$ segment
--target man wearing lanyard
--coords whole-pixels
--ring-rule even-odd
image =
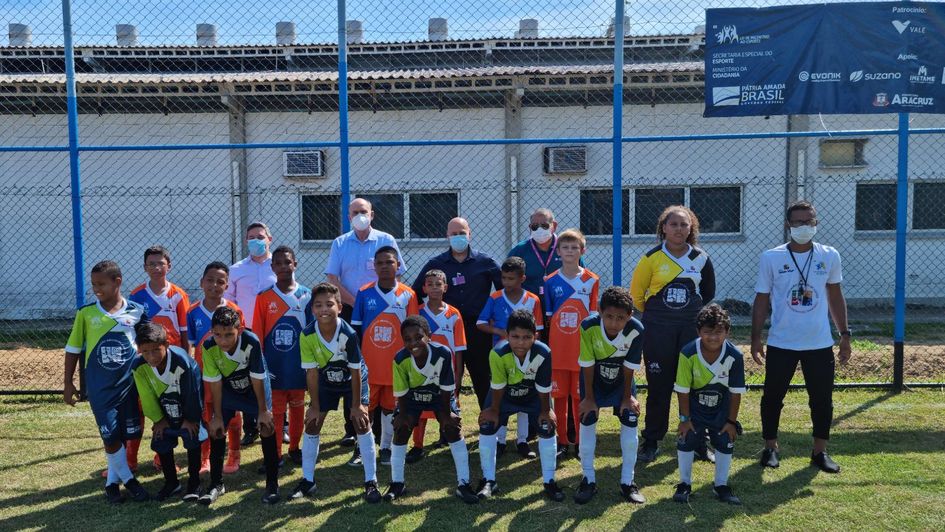
[[[468,222],[462,218],[454,218],[448,222],[447,233],[450,249],[430,259],[420,271],[413,284],[413,290],[422,299],[426,271],[439,268],[446,274],[448,287],[444,295],[444,302],[457,308],[461,314],[466,333],[467,347],[463,359],[470,376],[481,410],[490,387],[489,353],[492,347],[492,338],[490,334],[484,333],[475,326],[480,313],[491,293],[502,286],[499,266],[492,257],[471,248],[470,243],[471,232]]]
[[[538,296],[543,296],[544,277],[561,268],[561,259],[557,252],[557,239],[556,232],[558,225],[551,210],[544,208],[539,208],[530,216],[530,237],[516,244],[510,251],[508,257],[515,256],[522,258],[526,265],[526,278],[522,287]],[[582,267],[584,263],[582,257],[581,261]]]
[[[817,229],[816,209],[809,202],[799,201],[787,208],[785,226],[790,232],[790,242],[766,251],[761,255],[760,268],[752,314],[751,353],[756,363],[766,365],[764,387],[761,403],[762,432],[766,445],[760,460],[762,467],[779,468],[778,429],[783,402],[791,380],[800,362],[808,395],[813,427],[813,446],[811,464],[828,473],[839,473],[840,467],[826,452],[833,413],[832,396],[835,372],[833,347],[834,341],[830,326],[831,315],[839,333],[839,362],[844,365],[851,357],[850,332],[848,327],[846,303],[841,289],[842,274],[840,255],[835,249],[812,241]],[[760,336],[770,307],[772,314],[766,352]]]
[[[273,240],[270,230],[265,223],[257,221],[247,225],[246,239],[249,256],[230,266],[229,284],[224,294],[224,298],[235,302],[242,312],[246,323],[252,324],[256,298],[257,294],[273,285],[276,281],[276,277],[271,267],[271,257],[270,248]],[[245,435],[241,441],[242,446],[250,445],[257,438],[256,420],[244,415],[243,426]]]

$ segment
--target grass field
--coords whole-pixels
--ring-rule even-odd
[[[394,504],[367,505],[360,500],[361,471],[344,465],[349,450],[335,445],[340,427],[338,415],[328,418],[316,478],[320,491],[316,498],[266,507],[259,501],[263,480],[254,472],[262,460],[258,444],[244,450],[242,471],[225,479],[228,492],[210,509],[179,502],[105,505],[100,475],[104,459],[92,416],[86,404],[70,409],[55,398],[0,398],[0,530],[20,529],[123,530],[133,529],[220,528],[244,530],[299,529],[361,530],[379,528],[396,530],[492,528],[525,530],[564,529],[601,530],[633,529],[876,530],[942,530],[945,501],[945,431],[941,419],[945,409],[945,389],[895,395],[872,391],[835,392],[835,423],[831,451],[844,470],[835,476],[819,473],[808,465],[809,419],[804,392],[789,393],[782,423],[782,467],[762,472],[756,461],[761,445],[758,412],[760,392],[749,392],[743,403],[744,436],[737,441],[731,483],[745,504],[738,508],[717,503],[711,496],[712,465],[695,464],[693,500],[687,506],[670,501],[678,475],[671,434],[662,443],[663,451],[655,463],[637,467],[637,480],[649,502],[634,507],[618,499],[619,457],[616,419],[605,415],[598,445],[598,495],[588,506],[577,506],[570,498],[581,477],[579,462],[571,457],[559,467],[558,478],[569,497],[565,503],[546,502],[541,496],[538,461],[522,462],[511,452],[499,461],[498,481],[502,492],[493,500],[469,507],[449,494],[455,479],[451,457],[446,449],[436,450],[419,464],[407,466],[408,496]],[[142,445],[140,479],[153,494],[161,486],[161,477],[150,464],[151,452]],[[299,478],[299,469],[283,468],[283,496]],[[474,408],[464,414],[467,442],[475,442]],[[469,459],[474,479],[479,477],[478,453],[473,449]],[[389,480],[389,467],[377,467],[382,488]]]

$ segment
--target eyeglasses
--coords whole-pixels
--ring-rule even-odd
[[[530,224],[529,227],[531,231],[535,231],[540,227],[544,229],[550,229],[551,225],[550,223],[542,223],[538,224]]]
[[[817,226],[817,219],[810,219],[808,220],[793,220],[789,221],[789,226],[795,228],[803,226]]]

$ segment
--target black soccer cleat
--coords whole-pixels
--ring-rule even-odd
[[[223,484],[219,484],[215,486],[211,486],[209,490],[201,495],[197,501],[202,505],[209,506],[214,502],[222,495],[226,492],[225,488]]]
[[[166,482],[158,492],[154,498],[158,501],[163,501],[174,495],[178,494],[184,489],[179,481],[175,481],[173,482]]]
[[[290,499],[296,499],[314,496],[317,491],[317,487],[315,483],[303,478],[299,482],[293,489],[290,495]]]
[[[657,456],[659,453],[659,449],[658,442],[654,440],[645,440],[639,449],[637,459],[638,461],[646,463],[655,461]]]
[[[544,492],[545,496],[549,499],[555,502],[563,502],[565,499],[565,495],[563,491],[557,484],[553,479],[551,482],[543,484]]]
[[[588,482],[587,478],[584,477],[573,497],[575,502],[578,504],[585,504],[589,502],[597,492],[596,482]]]
[[[501,457],[505,454],[507,448],[507,444],[505,443],[497,443],[496,448],[496,459],[497,459]]]
[[[364,493],[363,497],[366,502],[372,504],[376,504],[382,500],[382,496],[380,492],[376,481],[369,481],[365,483],[364,489]]]
[[[351,447],[355,446],[356,442],[356,436],[353,434],[346,434],[340,441],[340,445],[344,447]]]
[[[257,439],[259,435],[258,431],[254,430],[245,432],[243,437],[240,441],[240,447],[245,448],[253,444]]]
[[[620,484],[620,492],[622,497],[628,502],[636,504],[642,504],[647,501],[640,491],[638,485],[632,483],[628,485],[624,484]]]
[[[694,458],[697,460],[711,463],[715,464],[715,452],[704,443],[706,442],[702,442],[702,445],[697,447],[694,451]]]
[[[497,483],[493,480],[487,480],[484,478],[480,480],[478,485],[477,494],[478,498],[483,499],[488,499],[492,497],[498,490]]]
[[[288,455],[292,462],[297,465],[302,465],[302,453],[301,449],[288,450]]]
[[[479,498],[476,492],[471,487],[468,482],[464,482],[457,487],[454,494],[464,502],[468,504],[475,504],[479,502]]]
[[[363,467],[363,461],[360,452],[360,450],[356,447],[353,452],[352,456],[345,464],[352,467]]]
[[[690,495],[692,490],[690,484],[682,483],[677,484],[673,498],[673,502],[684,503],[688,503]]]
[[[531,448],[527,442],[518,442],[517,445],[517,451],[519,455],[524,459],[535,459],[537,456],[535,452]]]
[[[187,488],[182,498],[183,502],[198,502],[202,494],[199,482],[193,483],[188,482]]]
[[[120,487],[118,483],[114,483],[105,486],[104,491],[105,491],[106,499],[109,504],[119,504],[124,502],[125,498],[120,491]]]
[[[392,502],[396,499],[401,497],[407,492],[406,488],[405,483],[401,482],[393,482],[388,485],[388,487],[383,496],[383,499],[388,502]]]
[[[778,449],[770,448],[766,447],[763,451],[760,459],[760,463],[763,468],[778,468],[780,464],[779,455]]]
[[[265,504],[270,505],[274,505],[280,501],[280,497],[278,488],[277,484],[273,486],[267,486],[264,494],[261,500]]]
[[[811,464],[824,472],[834,474],[839,473],[841,469],[839,465],[825,452],[821,452],[816,454],[812,454],[811,459]]]
[[[391,449],[380,449],[379,456],[379,463],[382,465],[391,466],[392,453]]]
[[[727,485],[723,485],[721,486],[714,486],[713,491],[719,501],[734,505],[740,505],[742,504],[739,498],[734,495],[732,488]]]
[[[425,454],[424,449],[419,447],[412,447],[406,454],[405,459],[405,463],[412,464],[418,462],[424,458]]]
[[[146,502],[152,499],[151,498],[147,491],[142,487],[140,483],[136,478],[133,478],[124,483],[125,487],[132,495],[131,499],[135,502]]]

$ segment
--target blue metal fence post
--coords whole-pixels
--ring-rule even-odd
[[[624,0],[615,0],[614,36],[614,67],[613,106],[613,138],[612,201],[613,209],[612,216],[613,220],[612,237],[613,269],[613,285],[622,285],[622,138],[623,100],[624,24]]]
[[[909,145],[909,113],[899,113],[898,142],[898,162],[897,185],[895,285],[894,349],[894,363],[893,386],[896,392],[902,391],[904,378],[904,352],[905,318],[906,247],[908,202],[908,167]]]
[[[66,79],[69,152],[74,258],[75,292],[76,308],[85,305],[84,264],[84,254],[79,154],[78,115],[75,75],[71,12],[71,0],[62,0],[62,7]]]
[[[348,89],[347,85],[348,79],[346,49],[347,45],[346,24],[346,0],[338,0],[338,83],[340,160],[341,198],[340,218],[342,233],[350,230],[347,212],[350,201],[350,178],[348,124]]]

